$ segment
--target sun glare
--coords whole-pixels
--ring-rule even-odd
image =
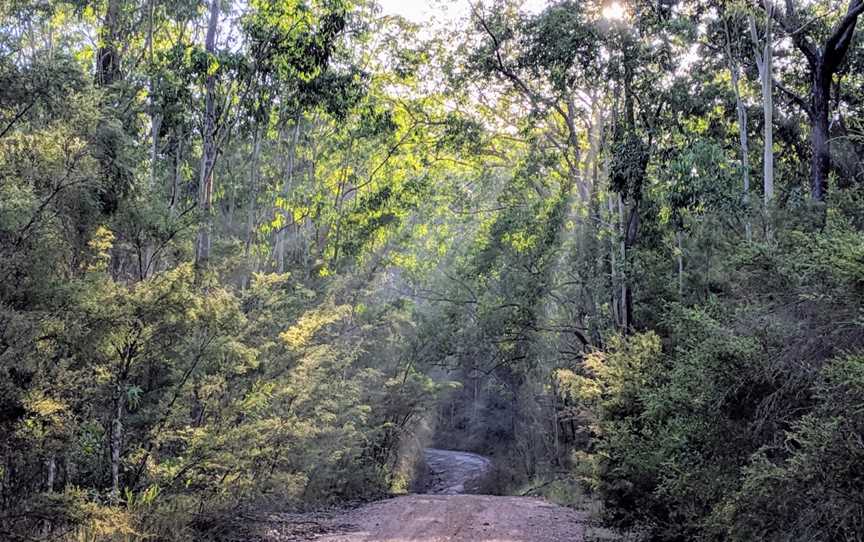
[[[622,4],[617,1],[613,1],[606,4],[602,10],[602,14],[605,19],[612,20],[620,20],[624,19],[625,15],[625,10]]]

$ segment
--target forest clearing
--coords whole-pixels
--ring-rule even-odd
[[[861,0],[0,0],[0,542],[270,542],[312,540],[327,542],[555,542],[864,542],[864,42]]]

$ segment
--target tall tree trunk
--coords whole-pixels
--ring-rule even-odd
[[[2,471],[0,474],[0,506],[4,509],[8,509],[10,505],[10,497],[14,490],[14,464],[12,454],[4,454],[3,460]]]
[[[123,427],[122,420],[123,408],[122,391],[118,384],[113,403],[113,407],[110,443],[111,467],[112,487],[110,496],[112,504],[118,504],[120,497],[120,462],[122,443],[122,435]]]
[[[229,232],[233,232],[234,222],[234,217],[236,208],[237,200],[237,190],[238,186],[236,182],[232,182],[231,185],[230,195],[228,203],[228,207],[227,212],[225,217],[226,223],[226,228]]]
[[[745,221],[745,229],[748,242],[752,241],[752,228],[749,213],[750,181],[749,154],[749,147],[746,110],[740,92],[740,74],[739,67],[733,55],[731,44],[731,38],[727,22],[724,18],[724,28],[726,39],[726,51],[732,85],[736,101],[736,109],[738,125],[743,183],[742,203],[748,215]]]
[[[253,138],[253,142],[252,155],[250,161],[250,170],[249,174],[250,184],[250,194],[248,204],[247,220],[244,245],[244,255],[248,258],[251,248],[255,227],[256,206],[258,193],[258,164],[261,146],[261,132],[260,128],[255,131]]]
[[[558,399],[560,391],[559,391],[554,378],[550,380],[552,389],[550,406],[551,410],[553,431],[553,444],[554,448],[553,457],[553,461],[556,466],[561,467],[561,459],[559,427],[560,423],[559,413]]]
[[[155,111],[155,103],[151,102],[151,153],[150,184],[151,188],[155,188],[157,185],[157,169],[158,159],[159,137],[159,131],[161,127],[162,116]],[[151,92],[156,91],[153,90],[155,83],[151,83]]]
[[[47,475],[46,478],[46,493],[53,493],[54,489],[56,473],[56,454],[52,452],[46,462]],[[42,526],[42,535],[46,537],[52,532],[52,522],[48,519],[44,519]]]
[[[68,453],[63,455],[64,475],[64,483],[66,489],[70,489],[74,484],[77,474],[76,469],[76,465],[74,461],[70,460]]]
[[[215,137],[216,126],[215,111],[215,92],[216,76],[209,68],[205,83],[205,102],[203,144],[198,191],[198,206],[201,213],[202,222],[199,228],[196,247],[196,265],[200,268],[205,266],[210,256],[211,214],[214,167],[217,153]],[[210,14],[205,43],[205,48],[209,58],[215,55],[215,44],[219,15],[219,0],[211,0]]]
[[[627,215],[622,197],[619,193],[618,200],[618,205],[620,229],[620,253],[621,263],[620,265],[621,293],[619,301],[619,309],[620,323],[622,331],[626,333],[630,325],[630,319],[628,298],[630,298],[627,271]]]
[[[676,232],[676,248],[677,270],[678,290],[679,298],[683,297],[683,286],[684,278],[683,280],[684,270],[683,247],[683,231],[679,228]]]
[[[48,460],[46,462],[47,473],[46,480],[46,491],[49,493],[53,493],[55,483],[57,466],[56,459],[56,454],[51,453]]]
[[[295,117],[291,133],[288,152],[283,163],[283,169],[285,182],[282,188],[283,197],[287,200],[293,190],[296,161],[297,148],[299,141],[301,126],[301,118],[299,115]],[[281,227],[277,234],[276,243],[276,247],[277,269],[280,274],[285,272],[285,265],[288,224]],[[294,216],[290,216],[287,220],[294,221]],[[284,212],[284,210],[276,209],[276,212]]]
[[[256,223],[258,191],[259,159],[261,147],[261,129],[260,127],[255,130],[253,137],[253,142],[252,153],[250,161],[249,182],[249,191],[250,193],[248,203],[246,228],[244,239],[244,256],[248,269],[246,275],[242,281],[242,286],[246,286],[249,282],[249,278],[256,270],[253,265],[251,259],[251,247],[255,233]]]
[[[812,149],[811,176],[811,197],[817,201],[824,201],[828,188],[828,177],[831,165],[830,150],[829,121],[831,105],[831,86],[833,77],[848,54],[859,17],[864,11],[864,0],[850,0],[846,14],[834,27],[820,50],[815,50],[811,43],[803,38],[793,38],[799,48],[806,49],[805,54],[810,62],[811,72],[810,112]]]
[[[760,79],[763,109],[763,202],[766,209],[770,206],[774,196],[774,163],[773,140],[773,89],[774,85],[773,70],[773,47],[772,18],[774,9],[772,4],[769,8],[764,37],[764,41],[761,45],[756,26],[755,18],[751,16],[749,20],[751,36],[753,43],[755,59]]]
[[[829,128],[830,102],[830,86],[832,74],[827,71],[820,61],[813,75],[811,95],[811,142],[813,154],[811,164],[811,198],[817,201],[823,201],[828,189],[828,178],[830,167],[830,151]]]
[[[632,288],[628,257],[630,250],[635,244],[638,236],[639,222],[639,214],[640,200],[636,199],[633,203],[627,213],[626,229],[625,236],[623,241],[624,245],[622,256],[622,262],[626,270],[622,275],[622,282],[623,286],[622,293],[624,309],[622,312],[623,316],[623,325],[625,333],[629,333],[633,329],[634,319],[633,292]]]
[[[579,169],[581,158],[581,145],[579,141],[579,135],[575,123],[575,119],[579,112],[572,95],[571,94],[568,98],[565,120],[567,126],[568,136],[567,143],[568,151],[567,161],[570,174],[568,181],[571,185],[576,183],[583,205],[587,206],[590,202],[591,194],[591,188],[586,177],[582,175]]]
[[[108,86],[120,78],[120,55],[118,49],[118,44],[120,40],[120,28],[123,5],[123,0],[108,0],[104,20],[100,30],[100,41],[96,61],[96,81],[99,86]]]
[[[635,243],[638,232],[638,222],[639,200],[642,194],[636,193],[636,184],[625,188],[630,191],[629,197],[633,203],[627,204],[619,193],[619,206],[621,225],[621,260],[622,274],[621,306],[622,330],[626,334],[631,330],[633,309],[632,292],[630,284],[628,254],[629,250]],[[625,137],[629,137],[636,130],[635,109],[632,87],[634,72],[628,46],[625,50],[623,87],[624,91],[624,129]]]
[[[773,138],[773,77],[772,73],[773,57],[772,45],[768,44],[765,48],[763,74],[760,75],[763,99],[763,200],[765,208],[769,208],[774,198],[774,161]]]
[[[170,214],[173,218],[177,216],[177,208],[180,196],[180,183],[182,176],[183,133],[182,128],[178,131],[176,128],[174,131],[174,136],[176,139],[174,171],[172,177],[170,193],[170,203],[169,201]]]
[[[159,139],[159,133],[162,117],[156,110],[156,106],[154,97],[155,91],[155,82],[153,77],[150,78],[150,106],[151,128],[150,174],[149,185],[150,190],[156,191],[157,186],[157,171]],[[150,271],[154,266],[153,262],[155,250],[151,239],[145,238],[141,249],[142,253],[140,258],[139,271],[139,276],[140,280],[146,279]]]
[[[617,291],[618,277],[617,249],[615,246],[615,236],[613,233],[609,238],[610,265],[611,293],[611,306],[613,319],[618,326],[623,326],[620,310],[620,304]],[[621,216],[616,210],[616,195],[610,194],[608,197],[608,215],[610,224],[614,224],[616,215]]]
[[[151,128],[151,157],[150,188],[153,189],[157,186],[157,164],[159,144],[159,135],[162,119],[162,115],[157,106],[156,96],[157,90],[157,82],[156,77],[152,73],[155,68],[153,53],[153,28],[154,22],[155,0],[150,0],[149,5],[149,20],[147,44],[149,56],[149,61],[151,73],[149,80],[149,97]]]

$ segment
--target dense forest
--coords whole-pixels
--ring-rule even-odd
[[[484,492],[504,495],[534,492],[566,504],[590,497],[603,523],[640,541],[864,541],[864,40],[856,30],[863,0],[563,0],[529,11],[516,0],[462,1],[463,15],[423,25],[385,11],[372,0],[3,0],[0,4],[0,540],[215,540],[247,510],[303,510],[381,498],[411,490],[426,445],[474,451],[494,460]]]

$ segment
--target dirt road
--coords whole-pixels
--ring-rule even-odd
[[[344,532],[316,538],[319,542],[579,542],[583,540],[585,517],[575,511],[556,506],[539,499],[519,497],[502,497],[478,495],[412,495],[375,503],[356,510],[340,518]]]
[[[430,471],[430,477],[429,486],[425,492],[431,494],[455,495],[475,492],[479,482],[490,467],[490,459],[472,453],[449,450],[433,449],[425,449],[425,459]]]
[[[534,498],[460,494],[478,487],[475,482],[489,469],[489,459],[474,454],[445,450],[429,449],[426,455],[432,474],[427,494],[405,496],[373,503],[351,511],[320,519],[311,530],[289,532],[285,527],[272,531],[268,541],[289,541],[314,540],[318,542],[581,542],[584,536],[585,514]]]

